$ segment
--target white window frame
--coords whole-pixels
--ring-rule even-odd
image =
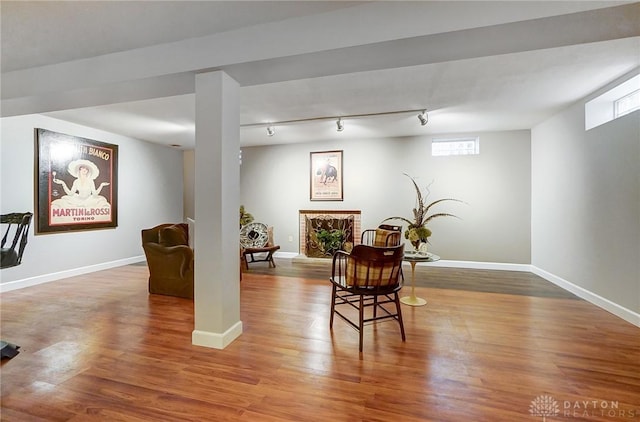
[[[436,157],[447,156],[454,156],[475,155],[479,155],[479,136],[468,136],[464,137],[440,138],[432,138],[432,156]],[[444,148],[439,148],[439,146],[444,146],[448,146]]]
[[[634,111],[640,109],[640,88],[618,99],[614,103],[614,117],[616,118],[621,117]],[[626,108],[622,108],[627,101],[630,105]]]
[[[614,120],[639,109],[634,109],[630,110],[626,113],[618,115],[616,111],[616,103],[621,100],[639,90],[640,90],[640,73],[623,82],[613,88],[585,103],[585,130],[589,130]]]

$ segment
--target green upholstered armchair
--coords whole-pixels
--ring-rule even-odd
[[[194,253],[188,242],[188,225],[181,223],[175,224],[162,224],[150,229],[141,230],[143,248],[145,253],[150,274],[149,281],[149,293],[168,295],[193,299],[194,291]]]

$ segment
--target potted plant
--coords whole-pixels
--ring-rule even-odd
[[[254,218],[252,214],[248,213],[245,209],[244,205],[240,205],[239,212],[239,220],[240,228],[254,221]]]
[[[425,205],[425,199],[430,195],[429,184],[425,189],[427,194],[423,195],[419,187],[414,178],[405,173],[403,174],[410,178],[416,190],[416,204],[413,210],[413,219],[397,216],[387,218],[382,222],[392,220],[399,220],[409,224],[404,233],[404,237],[409,240],[417,252],[426,252],[424,249],[432,232],[426,225],[435,218],[442,217],[458,217],[452,214],[444,212],[429,214],[430,209],[441,202],[449,201],[464,202],[457,199],[449,198],[439,199]]]

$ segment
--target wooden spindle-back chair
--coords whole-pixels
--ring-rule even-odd
[[[0,268],[6,268],[20,265],[22,258],[28,239],[28,233],[33,214],[30,211],[25,213],[16,213],[4,214],[0,216],[0,224],[6,225],[1,243]],[[8,241],[12,236],[11,244],[6,247]],[[9,235],[13,230],[13,236]]]
[[[350,253],[339,251],[334,254],[330,280],[333,286],[331,306],[330,327],[333,328],[334,315],[337,315],[359,332],[359,351],[363,351],[363,330],[365,325],[377,321],[391,319],[397,321],[400,327],[402,341],[406,340],[398,293],[402,286],[401,267],[404,249],[404,245],[381,247],[362,245],[356,245]],[[341,310],[344,305],[355,309],[359,312],[357,322]],[[366,312],[370,307],[372,312]]]

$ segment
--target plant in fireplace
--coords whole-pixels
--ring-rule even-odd
[[[333,230],[321,229],[316,234],[318,240],[325,254],[329,255],[333,255],[336,251],[342,249],[346,237],[346,233],[344,230],[336,229]]]

